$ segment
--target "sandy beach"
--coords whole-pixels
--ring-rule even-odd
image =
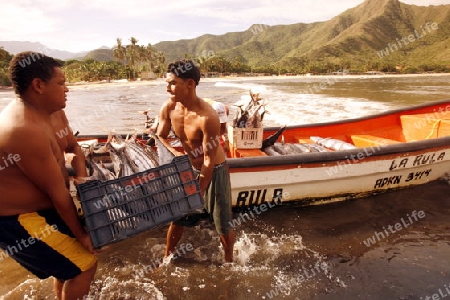
[[[332,78],[334,79],[359,78],[363,79],[368,78],[396,78],[419,77],[430,77],[450,76],[450,73],[423,73],[419,74],[390,74],[368,75],[363,74],[359,75],[304,75],[288,76],[284,75],[276,76],[277,75],[269,76],[230,76],[206,78],[202,77],[200,82],[212,82],[212,83],[224,81],[231,82],[254,81],[266,81],[281,80],[279,81],[303,78],[314,79],[323,79]],[[103,87],[120,86],[141,86],[165,84],[165,78],[159,78],[154,80],[145,80],[127,81],[126,79],[116,80],[109,82],[104,81],[100,82],[82,82],[68,83],[67,85],[71,88],[75,88],[87,86]]]

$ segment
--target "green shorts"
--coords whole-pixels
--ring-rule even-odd
[[[188,215],[174,222],[175,225],[189,227],[196,226],[200,220],[206,216],[209,216],[214,222],[217,232],[222,235],[228,234],[231,228],[232,215],[231,198],[231,186],[228,166],[225,162],[215,166],[210,184],[206,190],[204,198],[206,214],[197,213]]]

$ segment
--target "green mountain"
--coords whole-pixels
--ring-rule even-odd
[[[98,49],[91,51],[85,55],[83,59],[92,59],[105,62],[114,60],[114,57],[113,52],[111,49],[107,48],[102,48]]]
[[[328,21],[305,24],[280,25],[272,26],[261,24],[252,25],[248,30],[217,35],[206,34],[194,39],[161,42],[154,45],[156,49],[164,52],[167,62],[187,55],[191,57],[202,57],[204,53],[212,53],[222,56],[228,60],[240,59],[251,66],[277,66],[287,68],[291,66],[311,66],[317,63],[335,68],[382,69],[383,65],[393,68],[397,66],[410,66],[414,67],[425,64],[450,66],[450,5],[444,5],[423,7],[405,4],[396,0],[367,0],[360,5],[344,12]]]

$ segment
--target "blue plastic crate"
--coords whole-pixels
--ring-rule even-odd
[[[175,157],[170,163],[128,176],[108,181],[92,181],[77,186],[87,228],[95,248],[99,248],[106,245],[120,241],[142,232],[173,221],[203,207],[203,201],[197,179],[187,155]]]

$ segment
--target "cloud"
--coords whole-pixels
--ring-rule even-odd
[[[361,0],[348,0],[325,4],[321,1],[286,1],[264,0],[251,2],[251,5],[242,5],[241,1],[239,5],[224,5],[223,2],[218,2],[214,5],[199,7],[193,7],[189,10],[189,14],[199,17],[207,17],[224,22],[235,23],[245,23],[249,26],[253,24],[264,24],[268,25],[285,24],[289,24],[305,22],[304,23],[328,20],[349,8],[356,6],[361,3]]]
[[[16,4],[8,3],[0,4],[2,13],[0,19],[0,32],[2,32],[2,39],[9,40],[20,40],[26,38],[30,40],[39,34],[52,32],[57,24],[55,20],[46,16],[42,10],[29,7],[23,7]]]
[[[411,4],[421,6],[437,5],[446,4],[450,4],[450,1],[448,0],[430,0],[426,1],[422,0],[399,0],[407,4]],[[427,3],[424,3],[425,2]]]
[[[98,0],[94,1],[90,0],[83,0],[79,1],[75,0],[66,0],[82,5],[87,9],[91,9],[100,10],[119,18],[139,17],[158,18],[170,17],[171,14],[179,14],[192,7],[200,7],[213,4],[214,2],[210,0],[174,1],[161,3],[161,1],[153,0],[129,0],[125,1],[113,0]]]

